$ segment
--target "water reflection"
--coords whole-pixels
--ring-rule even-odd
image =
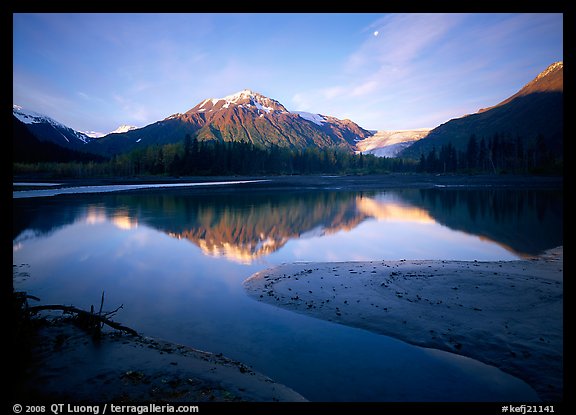
[[[559,190],[540,190],[496,188],[498,189],[444,189],[440,191],[433,189],[405,190],[401,191],[401,197],[409,203],[419,206],[430,214],[435,221],[450,228],[488,239],[508,248],[519,256],[537,255],[547,249],[562,245],[563,221],[563,192]]]
[[[406,203],[401,201],[397,194],[380,194],[373,197],[358,197],[356,201],[357,210],[369,217],[372,217],[380,221],[396,221],[405,222],[428,223],[434,223],[435,221],[426,210]]]
[[[84,221],[88,224],[99,224],[108,221],[110,222],[120,229],[128,230],[136,228],[138,225],[138,221],[136,217],[131,217],[130,212],[124,209],[119,209],[109,214],[103,206],[88,206],[86,209],[86,214]]]
[[[313,191],[279,192],[237,192],[197,195],[179,191],[152,191],[140,193],[64,196],[48,199],[14,199],[14,246],[20,244],[29,237],[49,233],[62,226],[79,221],[90,223],[110,222],[120,229],[133,229],[141,224],[157,229],[174,238],[188,240],[209,256],[223,257],[242,263],[248,263],[276,252],[292,240],[319,237],[353,230],[366,221],[373,220],[381,222],[407,222],[415,224],[437,224],[497,243],[518,256],[533,255],[562,244],[562,191],[491,189],[406,189],[380,192]]]
[[[119,320],[142,333],[226,355],[249,365],[317,401],[357,400],[531,400],[534,392],[500,385],[501,374],[482,368],[487,377],[447,356],[431,356],[420,349],[380,335],[300,315],[255,301],[247,296],[241,283],[249,276],[269,265],[302,260],[320,261],[333,260],[421,258],[447,258],[468,249],[466,257],[478,258],[479,251],[504,243],[515,255],[536,253],[562,244],[562,192],[469,191],[459,190],[399,190],[362,192],[342,191],[230,191],[198,193],[176,189],[100,194],[88,194],[13,200],[13,257],[15,287],[37,296],[45,303],[73,304],[86,310],[99,299],[103,290],[110,306],[125,305]],[[515,258],[498,246],[490,258]],[[492,241],[479,248],[477,235]]]

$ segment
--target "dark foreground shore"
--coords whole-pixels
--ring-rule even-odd
[[[69,318],[58,318],[34,320],[30,341],[29,359],[23,367],[19,365],[14,369],[25,371],[12,376],[21,380],[14,384],[13,398],[15,402],[113,402],[117,403],[148,402],[302,402],[307,400],[298,393],[239,362],[218,354],[202,351],[189,347],[139,335],[135,336],[116,331],[107,331],[96,340]]]

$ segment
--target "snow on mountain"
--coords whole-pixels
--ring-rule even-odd
[[[398,156],[396,155],[409,146],[414,142],[412,141],[405,142],[388,145],[383,147],[377,148],[361,152],[364,154],[371,154],[377,157],[381,157],[392,158]]]
[[[272,111],[286,111],[285,107],[277,101],[267,97],[261,94],[248,89],[246,89],[231,95],[225,97],[224,100],[228,103],[235,103],[241,105],[254,105],[258,110],[262,110],[268,113]]]
[[[528,83],[527,86],[533,85],[537,83],[539,81],[551,75],[555,72],[562,70],[563,70],[563,61],[559,61],[551,64],[543,71],[537,75],[535,79]]]
[[[111,134],[124,133],[133,130],[138,129],[138,127],[124,124],[123,124],[116,128],[115,130],[108,133],[104,133],[93,131],[84,131],[80,132],[91,138],[100,138],[106,136],[107,134]]]
[[[49,123],[56,126],[63,126],[63,124],[59,123],[51,118],[43,114],[37,113],[37,112],[25,109],[19,105],[13,104],[13,115],[22,122],[26,124]]]
[[[349,120],[341,120],[334,117],[316,114],[290,112],[280,102],[249,89],[244,90],[219,98],[204,99],[186,112],[173,114],[164,119],[137,129],[115,134],[110,134],[98,140],[94,140],[93,151],[105,155],[117,154],[133,150],[138,146],[157,144],[161,145],[180,142],[188,134],[200,141],[243,142],[265,147],[276,146],[295,149],[304,149],[309,147],[324,148],[339,148],[346,151],[354,151],[356,143],[372,134]]]
[[[322,126],[326,120],[323,116],[319,114],[315,114],[307,112],[301,111],[293,111],[292,113],[299,115],[302,118],[312,122],[320,126]]]
[[[212,98],[206,99],[190,110],[188,113],[201,112],[212,112],[230,108],[231,104],[248,109],[269,114],[277,112],[283,113],[287,111],[285,107],[277,101],[249,89],[245,89],[239,92],[223,97],[225,98]]]
[[[431,128],[419,128],[421,129],[407,130],[402,130],[376,131],[375,134],[361,141],[357,142],[356,147],[358,152],[373,154],[379,157],[394,157],[402,150],[412,144],[416,141],[426,137],[431,130]]]
[[[139,127],[124,124],[122,126],[121,124],[118,128],[108,134],[123,133],[136,129]]]
[[[259,96],[264,97],[261,94],[253,92],[253,91],[249,89],[245,89],[243,90],[227,96],[223,98],[220,98],[228,102],[235,103],[241,103],[241,101],[245,101],[247,99],[252,99]]]
[[[106,135],[106,134],[100,132],[92,131],[82,131],[80,132],[91,138],[100,138]]]
[[[31,110],[25,109],[19,105],[13,104],[13,115],[20,121],[30,126],[34,126],[49,125],[56,131],[61,138],[64,138],[67,143],[71,143],[70,138],[79,140],[84,144],[92,139],[87,134],[77,131],[55,120],[48,116]]]

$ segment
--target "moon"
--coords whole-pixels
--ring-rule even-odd
[[[376,38],[379,34],[379,32],[378,31],[374,31],[373,34]]]

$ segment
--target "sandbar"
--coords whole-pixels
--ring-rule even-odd
[[[528,383],[543,401],[561,401],[563,394],[563,247],[557,247],[537,257],[512,261],[470,261],[414,260],[285,264],[258,272],[244,282],[244,286],[250,296],[259,301],[325,320],[368,330],[402,340],[413,345],[446,351],[471,358],[498,368]]]

